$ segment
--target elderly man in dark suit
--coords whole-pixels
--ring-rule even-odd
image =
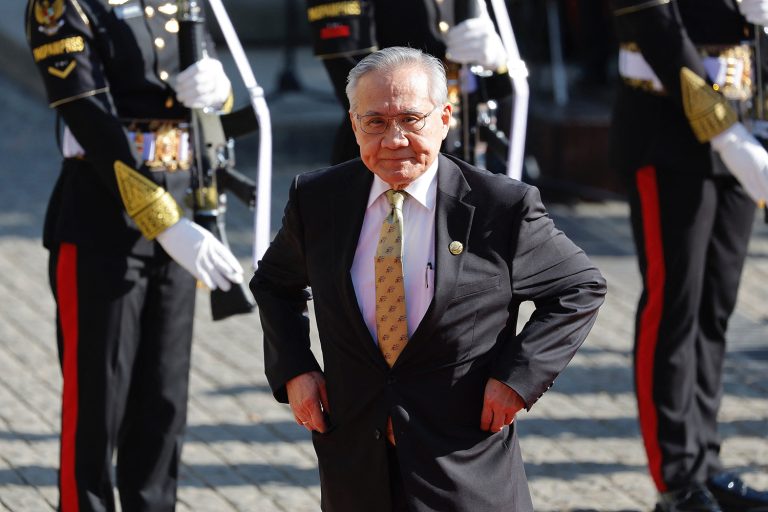
[[[297,422],[311,431],[320,469],[323,508],[326,512],[533,511],[513,420],[520,409],[531,407],[565,367],[590,330],[607,288],[601,275],[582,252],[551,222],[534,188],[438,153],[451,117],[442,62],[416,49],[392,47],[370,54],[351,71],[346,93],[361,158],[295,178],[281,228],[251,281],[263,324],[267,378],[277,400],[290,403]],[[311,285],[325,368],[321,369],[310,348],[307,302]],[[533,300],[537,309],[520,333],[515,332],[519,303]]]

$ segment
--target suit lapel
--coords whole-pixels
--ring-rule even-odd
[[[406,348],[413,342],[414,346],[423,337],[428,338],[443,314],[451,297],[453,298],[457,280],[461,270],[467,248],[475,206],[463,201],[464,196],[471,190],[458,167],[454,162],[441,155],[439,160],[435,226],[435,295],[425,315]],[[448,247],[455,241],[461,243],[464,249],[458,254],[452,254]]]
[[[359,165],[355,165],[348,168],[346,173],[340,176],[337,185],[339,196],[338,200],[334,201],[335,219],[334,233],[336,238],[335,242],[338,249],[340,257],[338,261],[341,270],[348,273],[353,261],[365,213],[369,193],[373,177],[372,173],[359,162]],[[354,289],[351,293],[354,297]]]
[[[373,175],[359,160],[358,165],[354,165],[340,178],[337,188],[344,196],[334,203],[334,211],[335,224],[334,228],[335,246],[338,250],[339,257],[333,270],[337,276],[336,280],[340,300],[338,305],[344,308],[345,312],[351,323],[349,327],[355,331],[355,338],[361,340],[364,346],[371,356],[385,366],[385,361],[369,332],[359,308],[350,272],[364,218]]]

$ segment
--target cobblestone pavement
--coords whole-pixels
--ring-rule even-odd
[[[550,206],[558,226],[585,249],[609,280],[609,295],[591,335],[565,372],[532,411],[518,416],[522,447],[536,511],[642,511],[651,509],[655,499],[637,429],[630,368],[634,308],[640,286],[628,225],[626,204],[612,203]],[[52,142],[53,116],[39,99],[0,76],[0,177],[0,293],[3,297],[0,312],[0,512],[52,511],[56,503],[60,377],[55,347],[53,304],[46,282],[46,255],[39,238],[45,202],[57,172],[57,154]],[[200,290],[194,346],[188,433],[184,450],[179,511],[318,512],[319,490],[315,456],[307,433],[295,424],[288,408],[273,401],[263,374],[261,332],[257,315],[238,316],[214,324],[210,319],[207,294]],[[743,472],[749,482],[768,488],[768,316],[768,227],[757,222],[737,310],[732,322],[721,419],[725,464]],[[313,166],[285,165],[276,155],[273,226],[278,221],[290,177]],[[233,208],[230,238],[236,252],[247,263],[250,241],[247,212]]]

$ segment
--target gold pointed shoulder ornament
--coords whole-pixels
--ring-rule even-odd
[[[166,229],[179,221],[182,215],[182,211],[170,193],[123,162],[118,160],[114,165],[118,187],[127,213],[136,223],[141,232],[147,239],[151,240]]]
[[[705,80],[688,68],[682,67],[680,75],[682,98],[684,110],[697,140],[702,143],[710,141],[713,137],[721,133],[738,121],[736,112],[728,103],[726,98],[714,90]]]

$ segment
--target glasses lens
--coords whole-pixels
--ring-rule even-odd
[[[426,120],[426,115],[416,114],[401,114],[396,117],[396,121],[398,125],[403,131],[410,132],[416,132],[420,130],[424,127]]]
[[[397,126],[402,132],[407,133],[417,132],[424,128],[429,113],[425,115],[409,113],[403,113],[392,117],[376,115],[371,115],[357,116],[363,131],[368,134],[375,134],[377,135],[385,133],[389,125],[390,120],[394,120]]]
[[[368,115],[363,116],[358,116],[362,129],[365,133],[372,134],[381,134],[385,132],[388,125],[388,120],[385,116]]]

